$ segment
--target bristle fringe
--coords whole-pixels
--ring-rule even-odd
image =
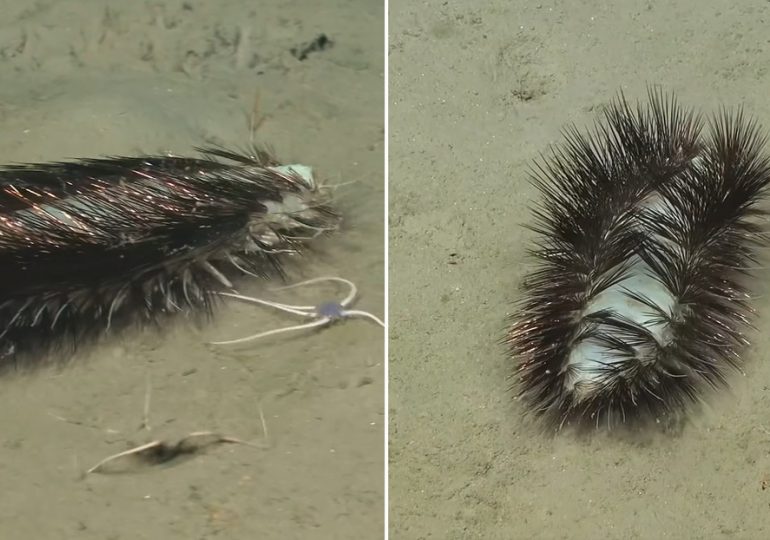
[[[739,111],[723,110],[706,124],[692,111],[681,108],[674,97],[651,89],[648,102],[633,108],[622,95],[604,112],[604,121],[586,136],[573,129],[566,131],[566,144],[535,166],[532,180],[542,194],[531,228],[540,236],[533,254],[539,266],[526,278],[525,296],[513,320],[506,340],[517,363],[516,386],[533,413],[559,426],[568,423],[610,424],[679,413],[701,398],[703,388],[724,386],[728,370],[741,366],[741,353],[748,343],[745,333],[753,317],[747,280],[756,264],[755,249],[766,244],[763,209],[758,208],[770,181],[770,163],[763,153],[765,139],[756,123]]]
[[[0,369],[18,364],[18,359],[30,352],[39,353],[62,343],[77,347],[95,335],[134,322],[157,322],[161,316],[176,313],[210,313],[216,299],[215,291],[231,289],[231,277],[244,274],[259,276],[282,275],[285,256],[303,252],[313,238],[336,229],[340,219],[332,209],[328,190],[291,169],[283,168],[267,150],[255,149],[246,155],[219,148],[202,148],[202,158],[167,156],[119,157],[44,164],[10,166],[0,170],[0,350]]]

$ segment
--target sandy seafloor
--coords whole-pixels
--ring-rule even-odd
[[[358,319],[325,330],[231,348],[214,348],[205,344],[297,322],[294,318],[233,302],[221,309],[215,321],[199,330],[181,320],[160,332],[128,332],[80,355],[70,367],[0,380],[0,539],[193,539],[216,538],[306,539],[378,538],[383,532],[383,329]],[[257,142],[269,143],[283,160],[313,165],[319,178],[331,183],[351,183],[338,190],[340,208],[346,218],[345,231],[324,243],[319,257],[289,265],[295,279],[334,274],[356,281],[362,294],[357,306],[382,316],[384,302],[383,207],[383,9],[381,0],[277,1],[2,1],[0,12],[0,162],[49,160],[103,155],[172,152],[186,155],[203,142],[240,146],[249,143],[248,119],[257,93],[265,120],[257,132]],[[108,455],[154,439],[172,440],[200,429],[267,444],[265,449],[234,445],[218,447],[188,461],[135,474],[82,476],[84,470]],[[324,32],[335,46],[298,62],[288,51]],[[272,299],[320,301],[335,290],[306,291],[290,296],[286,291]],[[266,286],[249,279],[238,284],[242,293],[267,295]],[[147,380],[150,385],[150,432],[141,429]],[[260,408],[268,425],[268,438],[261,432]]]
[[[507,1],[390,1],[390,323],[390,530],[392,539],[758,539],[770,537],[770,490],[762,490],[770,475],[770,358],[767,354],[770,301],[766,294],[770,272],[760,270],[757,281],[759,320],[746,360],[745,374],[733,373],[730,390],[707,396],[707,406],[681,427],[667,426],[635,433],[598,431],[581,438],[568,430],[550,438],[525,419],[508,386],[513,365],[500,344],[507,316],[529,263],[524,254],[534,237],[522,227],[537,196],[527,180],[527,167],[549,144],[559,142],[563,125],[590,126],[603,106],[621,89],[631,98],[645,98],[647,83],[677,92],[682,102],[710,113],[721,104],[740,105],[770,128],[770,6],[767,2]]]

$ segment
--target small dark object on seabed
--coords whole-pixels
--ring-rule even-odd
[[[338,228],[340,219],[331,208],[330,190],[316,183],[308,166],[279,164],[268,152],[256,149],[246,155],[219,149],[201,149],[202,158],[163,156],[102,158],[63,163],[20,165],[0,169],[0,352],[0,369],[35,364],[52,345],[75,347],[103,332],[133,323],[156,323],[168,313],[210,314],[219,291],[233,291],[232,278],[246,274],[261,277],[281,275],[283,258],[304,251],[315,237]]]
[[[184,457],[192,457],[215,445],[226,444],[238,444],[262,448],[262,446],[235,438],[225,436],[212,432],[193,432],[173,444],[162,441],[154,441],[107,457],[86,471],[86,475],[95,473],[108,474],[128,473],[151,467],[163,465],[169,465],[173,462]]]
[[[329,48],[334,44],[325,34],[321,34],[311,41],[290,49],[291,54],[300,61],[305,61],[310,53],[319,52]]]

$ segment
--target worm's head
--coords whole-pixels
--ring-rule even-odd
[[[325,233],[332,232],[339,228],[340,217],[331,206],[331,190],[316,182],[311,167],[299,164],[269,167],[270,172],[277,173],[277,182],[284,184],[286,188],[279,190],[280,196],[272,200],[262,201],[266,212],[260,214],[251,224],[250,233],[256,244],[277,252],[284,251],[288,252],[297,251],[301,245]]]

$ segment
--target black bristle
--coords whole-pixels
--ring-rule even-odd
[[[337,227],[339,219],[329,205],[328,191],[295,171],[283,169],[267,151],[255,149],[250,155],[210,148],[201,150],[202,158],[166,156],[119,157],[44,164],[8,166],[0,171],[0,368],[35,364],[53,347],[64,345],[77,347],[97,335],[133,323],[156,323],[165,315],[178,312],[210,314],[217,291],[227,290],[231,276],[247,273],[263,276],[281,274],[284,255],[302,251],[310,239]]]
[[[515,316],[506,340],[517,363],[516,382],[521,396],[535,414],[555,423],[596,424],[677,415],[702,397],[703,389],[725,385],[728,370],[741,366],[741,353],[748,343],[745,333],[753,315],[746,281],[756,263],[754,250],[766,240],[761,220],[766,216],[758,206],[770,182],[770,163],[763,153],[765,138],[756,124],[740,111],[723,110],[708,123],[705,136],[701,117],[681,107],[673,97],[651,89],[648,102],[632,108],[622,95],[605,110],[603,122],[589,135],[570,128],[566,133],[566,144],[536,166],[532,179],[542,196],[531,227],[540,236],[534,253],[538,266],[525,281],[524,299]]]

